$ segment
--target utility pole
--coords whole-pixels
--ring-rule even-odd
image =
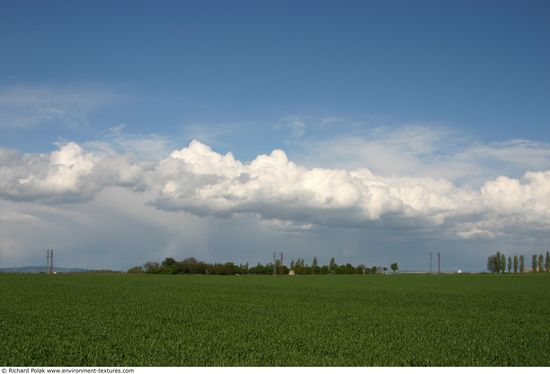
[[[47,273],[49,274],[53,274],[54,272],[53,257],[54,259],[54,250],[52,249],[50,249],[46,251],[47,265]]]
[[[431,274],[433,271],[433,264],[432,266],[433,260],[433,253],[431,252],[429,252],[429,273]]]
[[[438,269],[438,274],[442,273],[441,272],[441,257],[440,252],[437,253]]]

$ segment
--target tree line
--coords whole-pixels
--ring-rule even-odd
[[[507,256],[499,251],[498,251],[493,255],[489,256],[487,260],[487,270],[493,273],[506,273],[504,272],[513,273],[511,272],[518,273],[518,271],[521,273],[529,271],[526,267],[525,259],[525,255],[521,255]],[[547,251],[545,255],[541,254],[536,255],[532,255],[531,262],[531,272],[550,272],[550,252]]]
[[[292,260],[289,266],[282,264],[280,260],[273,262],[251,266],[247,263],[238,265],[232,262],[218,263],[209,263],[200,261],[193,257],[178,261],[170,256],[160,263],[156,262],[147,262],[143,265],[134,267],[128,270],[128,273],[135,274],[143,273],[152,274],[209,274],[224,275],[247,274],[275,274],[285,275],[292,274],[302,275],[311,274],[341,274],[345,275],[358,274],[382,274],[388,271],[388,267],[376,266],[369,267],[362,264],[355,266],[349,263],[343,264],[337,264],[333,257],[327,265],[319,265],[317,258],[314,257],[311,264],[306,264],[304,259]],[[389,268],[395,273],[398,269],[398,263],[392,263]]]

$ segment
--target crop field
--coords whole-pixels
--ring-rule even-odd
[[[231,366],[294,366],[385,366],[392,365],[467,366],[550,365],[550,275],[439,275],[351,276],[176,276],[87,274],[47,275],[0,274],[0,366]]]

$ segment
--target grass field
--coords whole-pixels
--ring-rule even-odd
[[[56,276],[0,274],[0,366],[94,366],[98,365],[139,366],[269,365],[346,366],[428,365],[463,366],[550,365],[550,276],[516,275],[440,275],[354,276],[144,276],[88,274]]]

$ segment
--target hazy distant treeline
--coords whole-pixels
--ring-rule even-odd
[[[224,275],[247,274],[288,274],[292,273],[297,274],[378,274],[388,271],[387,267],[375,266],[369,267],[363,264],[355,266],[349,263],[338,265],[333,257],[328,264],[324,265],[319,265],[315,256],[311,264],[306,264],[304,259],[292,260],[289,265],[282,264],[279,259],[274,262],[263,264],[259,263],[251,267],[248,263],[238,265],[232,262],[220,263],[207,263],[196,259],[192,257],[179,261],[169,257],[160,263],[156,262],[148,262],[141,266],[137,266],[128,270],[128,273],[137,274],[141,273],[156,274],[213,274]],[[398,263],[394,263],[390,266],[393,272],[398,270]]]

